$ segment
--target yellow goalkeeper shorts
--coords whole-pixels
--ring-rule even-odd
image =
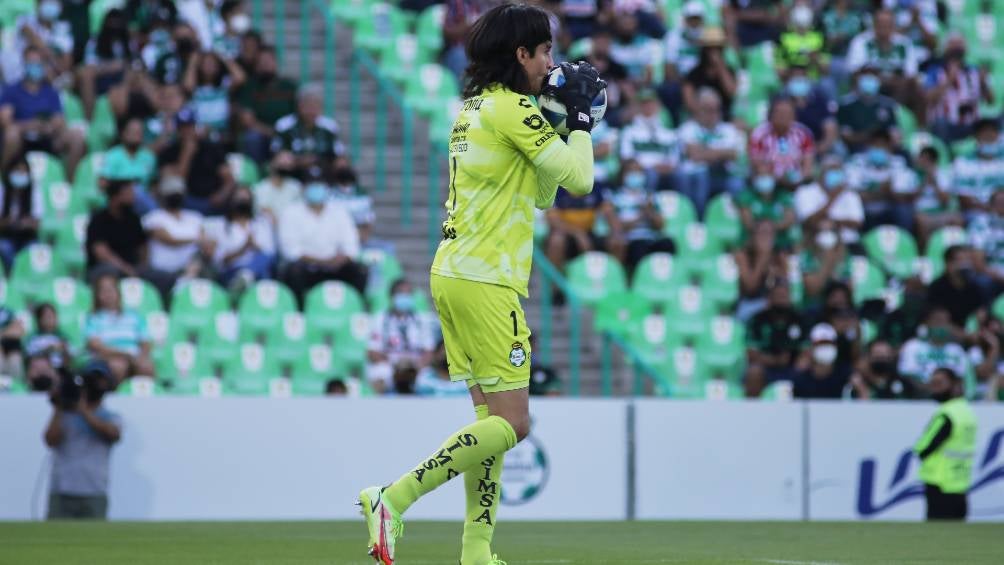
[[[503,392],[528,387],[530,376],[530,333],[517,292],[507,287],[432,274],[430,283],[431,293],[441,323],[451,380],[465,380],[470,388],[478,384],[485,393]]]

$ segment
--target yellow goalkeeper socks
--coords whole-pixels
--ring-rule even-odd
[[[402,514],[419,498],[453,478],[475,467],[481,462],[490,457],[511,449],[516,443],[516,435],[510,424],[503,418],[496,416],[489,416],[463,428],[446,440],[439,449],[414,469],[397,480],[384,491],[384,495],[394,510]]]
[[[466,512],[462,542],[461,565],[482,565],[488,563],[492,558],[490,547],[494,531],[496,517],[501,497],[501,476],[503,464],[504,452],[500,452],[483,460],[478,465],[464,472],[464,482],[466,498]],[[476,405],[475,410],[478,421],[489,418],[489,411],[487,405]]]

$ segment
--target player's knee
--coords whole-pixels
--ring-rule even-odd
[[[518,416],[506,418],[510,424],[516,436],[517,442],[521,441],[529,434],[530,428],[530,421],[528,413]]]

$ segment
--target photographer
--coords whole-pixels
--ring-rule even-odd
[[[109,368],[103,361],[90,361],[78,375],[62,370],[59,386],[50,395],[54,410],[44,434],[45,443],[53,450],[48,519],[106,519],[109,468],[111,447],[121,438],[121,418],[101,406],[104,393],[112,388]]]

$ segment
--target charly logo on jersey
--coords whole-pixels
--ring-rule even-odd
[[[537,114],[533,114],[523,119],[523,124],[533,130],[538,130],[542,128],[545,122],[541,116]]]
[[[520,505],[528,503],[538,496],[545,487],[549,477],[549,466],[548,459],[542,443],[531,434],[513,448],[505,453],[502,475],[501,503],[507,505]]]
[[[510,364],[517,368],[523,366],[528,358],[521,342],[513,342],[509,357]]]
[[[879,479],[878,458],[866,458],[860,461],[856,501],[856,508],[859,515],[866,518],[874,517],[915,498],[924,497],[924,485],[918,480],[906,480],[917,475],[910,470],[918,461],[911,449],[906,449],[898,456],[890,480]],[[982,456],[974,457],[974,461],[978,466],[974,467],[972,484],[968,494],[972,495],[999,482],[1004,482],[1004,429],[997,429],[990,437]],[[978,496],[976,500],[970,499],[971,515],[977,517],[997,516],[1004,515],[1004,507],[981,507]],[[877,498],[882,494],[878,491],[886,484],[884,500]]]

